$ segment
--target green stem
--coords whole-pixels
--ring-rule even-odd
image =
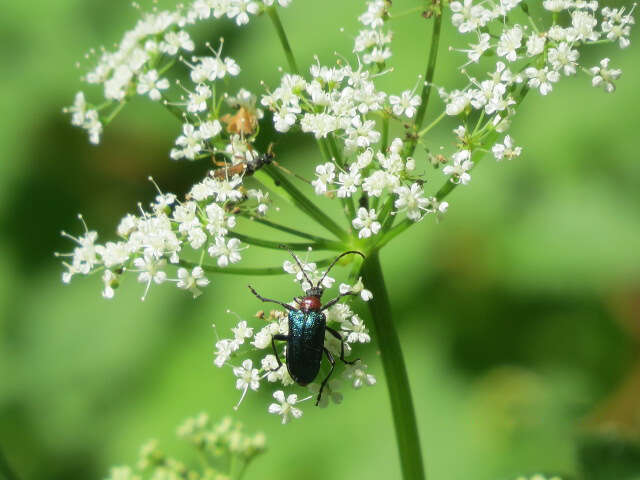
[[[18,477],[11,468],[1,449],[0,450],[0,480],[18,480]]]
[[[382,130],[381,151],[385,153],[388,147],[389,133],[389,117],[385,116],[382,121]]]
[[[402,472],[404,480],[425,480],[425,475],[415,413],[407,373],[399,340],[391,314],[391,309],[377,250],[368,255],[363,264],[362,273],[364,283],[373,294],[373,298],[368,303],[384,370],[388,390],[390,398]]]
[[[275,6],[271,6],[266,10],[275,28],[277,33],[291,71],[294,73],[298,74],[299,72],[292,50]]]
[[[282,231],[299,237],[304,238],[315,241],[315,242],[324,243],[330,242],[330,240],[310,234],[267,220],[264,218],[252,215],[248,215],[247,218],[258,223],[268,226],[274,229]]]
[[[446,111],[443,111],[433,122],[423,129],[422,130],[418,132],[417,136],[420,138],[430,131],[433,128],[446,116]]]
[[[117,115],[124,107],[127,101],[123,100],[116,106],[104,120],[103,123],[107,126]]]
[[[281,188],[281,192],[286,196],[288,196],[292,204],[315,220],[326,229],[332,233],[343,242],[349,242],[349,235],[332,219],[310,200],[298,189],[277,169],[270,164],[262,169],[273,181],[274,185]]]
[[[279,275],[288,274],[283,270],[282,266],[272,267],[253,268],[243,267],[226,267],[224,268],[206,264],[201,264],[184,260],[180,260],[178,264],[184,267],[192,269],[199,266],[205,271],[211,273],[217,273],[247,276],[260,276]],[[329,265],[333,261],[334,257],[332,257],[315,262],[318,267]]]
[[[309,249],[318,250],[331,250],[340,251],[344,249],[344,245],[339,242],[326,240],[322,242],[286,242],[286,246],[292,250],[297,251],[305,251]],[[236,238],[245,243],[256,246],[273,249],[281,249],[284,242],[265,240],[261,238],[253,237],[235,232],[229,232],[228,236],[231,237]]]
[[[384,232],[376,245],[376,248],[380,249],[388,243],[394,238],[398,235],[403,232],[415,223],[415,222],[407,218],[406,218],[399,223],[388,231]]]
[[[434,15],[434,22],[431,39],[431,43],[424,83],[421,94],[421,104],[417,112],[414,125],[418,128],[422,125],[429,101],[436,66],[442,21],[442,13]],[[417,139],[415,139],[410,148],[408,156],[412,155],[417,145]]]

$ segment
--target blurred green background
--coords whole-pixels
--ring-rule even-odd
[[[383,264],[409,369],[427,466],[431,479],[504,479],[536,471],[565,473],[571,479],[585,469],[593,479],[640,479],[640,454],[631,442],[640,433],[640,140],[638,119],[640,66],[637,42],[625,51],[602,45],[582,57],[588,66],[607,56],[625,71],[614,96],[592,88],[585,76],[562,81],[547,98],[531,93],[514,122],[512,134],[525,151],[517,162],[485,162],[474,172],[471,186],[457,189],[450,198],[451,210],[439,225],[429,218],[396,240],[383,253]],[[100,298],[100,278],[75,279],[70,287],[60,283],[61,267],[52,252],[73,249],[59,234],[59,230],[80,231],[75,215],[82,211],[92,228],[109,238],[121,216],[155,195],[146,178],[151,173],[165,190],[183,194],[207,166],[169,161],[168,152],[181,126],[159,106],[135,100],[107,130],[100,148],[89,146],[83,132],[70,126],[61,109],[72,102],[82,72],[73,65],[91,47],[115,42],[139,15],[125,1],[43,0],[4,3],[0,20],[1,87],[0,168],[0,445],[21,479],[103,479],[111,465],[134,462],[140,444],[155,436],[165,448],[181,450],[174,431],[183,418],[204,410],[215,418],[230,414],[238,395],[229,372],[212,366],[213,322],[224,332],[236,319],[224,313],[228,308],[248,318],[256,309],[246,289],[247,278],[217,276],[198,302],[173,287],[154,288],[145,303],[138,301],[143,287],[130,280],[112,302]],[[400,478],[383,372],[372,345],[363,355],[381,382],[375,388],[347,393],[342,407],[320,410],[307,405],[303,419],[285,427],[266,411],[268,391],[251,394],[234,417],[244,422],[248,431],[265,431],[270,451],[251,466],[246,479]],[[330,63],[334,51],[349,53],[364,1],[297,0],[281,14],[300,65],[309,65],[313,54]],[[284,58],[267,18],[259,18],[240,31],[221,21],[196,30],[198,40],[226,37],[225,49],[244,69],[239,84],[259,92],[259,80],[275,85]],[[430,23],[416,16],[391,21],[396,40],[393,73],[381,81],[396,91],[412,86],[424,67]],[[276,149],[282,163],[307,173],[318,155],[309,139],[289,135]],[[452,37],[448,21],[436,83],[463,86],[463,79],[455,69],[461,57],[446,51]],[[298,292],[288,278],[252,279],[268,296],[287,298]],[[249,264],[282,262],[282,253],[253,250],[247,254]],[[308,228],[304,218],[284,209],[276,218]],[[451,142],[450,123],[433,138],[434,146]],[[416,0],[396,0],[396,12],[417,5]],[[442,104],[434,100],[430,115],[439,113]]]

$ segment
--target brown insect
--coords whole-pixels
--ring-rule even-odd
[[[221,168],[215,170],[213,174],[214,178],[219,179],[225,179],[233,177],[235,175],[251,175],[264,166],[270,164],[273,160],[274,156],[270,145],[266,153],[255,156],[253,156],[251,160],[233,165],[227,166],[227,164],[223,162],[217,163]]]

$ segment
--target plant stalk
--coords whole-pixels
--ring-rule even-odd
[[[267,12],[275,28],[286,57],[290,70],[294,73],[298,74],[299,72],[292,50],[280,19],[275,6],[267,8]]]
[[[442,13],[434,15],[434,23],[432,32],[431,41],[427,67],[424,80],[424,84],[421,93],[421,103],[417,111],[414,125],[417,130],[421,127],[426,113],[432,88],[432,84],[435,72],[437,60],[442,22]],[[417,145],[417,138],[415,138],[412,143],[408,153],[408,157],[412,155]]]
[[[373,297],[368,303],[380,352],[391,404],[397,443],[399,452],[403,480],[425,480],[425,475],[415,413],[405,364],[400,343],[391,314],[391,309],[377,250],[370,253],[365,260],[361,271],[365,286],[373,292]]]
[[[0,480],[18,480],[18,477],[11,468],[8,462],[3,453],[2,449],[0,447]]]

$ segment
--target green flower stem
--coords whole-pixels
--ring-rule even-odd
[[[3,453],[0,447],[0,480],[18,480],[18,477],[11,468],[8,462]]]
[[[267,12],[275,28],[284,51],[287,61],[292,72],[298,74],[299,72],[292,50],[275,6],[273,6],[266,9]]]
[[[386,114],[383,118],[382,123],[382,128],[381,151],[385,153],[388,147],[389,133],[389,118]]]
[[[258,276],[281,275],[288,274],[283,270],[282,266],[272,267],[253,268],[245,267],[221,267],[205,264],[201,264],[184,260],[180,260],[178,265],[191,269],[200,266],[205,271],[211,273],[217,273],[246,276]],[[315,262],[318,267],[327,266],[333,261],[334,257],[332,257]]]
[[[424,83],[421,94],[421,103],[417,112],[414,125],[417,129],[422,125],[429,101],[436,66],[442,21],[442,13],[434,14],[434,22],[431,39],[431,43]],[[417,145],[417,137],[412,142],[408,155],[412,155]]]
[[[287,226],[272,222],[264,218],[253,215],[249,215],[245,217],[260,224],[265,225],[274,229],[282,231],[299,237],[308,239],[316,242],[323,243],[330,242],[330,240],[310,234],[291,228]]]
[[[309,249],[318,250],[331,250],[340,251],[344,249],[344,245],[340,242],[326,240],[322,242],[287,242],[286,244],[291,250],[300,251],[305,251]],[[284,242],[267,240],[246,235],[231,231],[228,234],[229,237],[236,238],[241,241],[250,245],[273,249],[281,249]]]
[[[446,115],[446,111],[443,111],[433,122],[423,129],[418,132],[417,136],[420,138],[422,137],[438,124]]]
[[[103,121],[104,124],[107,125],[111,122],[124,107],[127,103],[125,99],[117,105]]]
[[[376,245],[376,248],[380,249],[388,243],[394,238],[398,235],[403,232],[415,223],[407,218],[406,218],[389,230],[382,234]]]
[[[392,409],[397,442],[403,476],[403,480],[425,480],[425,475],[415,413],[406,369],[400,344],[394,323],[391,317],[391,309],[377,250],[370,253],[365,260],[361,272],[364,284],[372,291],[373,297],[368,303],[380,352]]]
[[[349,243],[349,235],[338,224],[311,201],[298,189],[277,169],[270,164],[262,169],[272,180],[274,185],[281,188],[280,192],[287,196],[292,204],[312,218],[318,223],[333,234],[343,242]]]

